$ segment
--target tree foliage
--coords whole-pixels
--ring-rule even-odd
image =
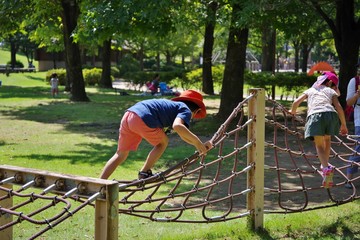
[[[226,59],[222,92],[230,92],[221,97],[220,115],[225,115],[233,105],[242,98],[245,66],[246,48],[252,49],[263,63],[263,69],[274,71],[275,59],[282,55],[286,57],[292,54],[295,58],[296,71],[301,67],[306,72],[308,54],[312,48],[325,56],[325,52],[317,49],[326,49],[326,56],[334,48],[340,61],[340,88],[344,93],[348,79],[355,74],[355,66],[358,57],[360,37],[359,28],[359,2],[352,0],[343,1],[331,0],[213,0],[151,0],[147,1],[139,0],[94,0],[56,0],[52,1],[36,0],[0,0],[0,34],[2,39],[12,40],[12,56],[16,55],[17,47],[15,37],[22,34],[37,44],[37,47],[44,47],[50,52],[65,51],[68,71],[68,88],[72,83],[72,99],[78,101],[87,101],[81,68],[80,50],[92,56],[101,54],[102,62],[102,75],[100,85],[104,87],[112,87],[110,57],[111,49],[122,50],[126,49],[138,60],[140,69],[145,69],[145,61],[150,58],[156,60],[156,69],[160,71],[160,63],[173,65],[181,56],[182,66],[186,70],[185,59],[190,57],[194,65],[197,56],[202,53],[204,58],[202,88],[206,93],[213,94],[212,63],[210,59],[216,54],[226,53]],[[160,62],[160,57],[165,57],[164,61]],[[270,30],[270,34],[264,34]]]
[[[356,64],[358,63],[360,44],[360,21],[359,14],[360,4],[358,1],[350,0],[343,1],[329,0],[318,1],[310,0],[303,0],[305,3],[310,5],[326,22],[332,33],[337,53],[340,61],[339,84],[339,88],[341,92],[346,93],[348,81],[356,74]],[[345,101],[346,94],[342,94],[340,97],[340,101],[344,107],[346,100]]]

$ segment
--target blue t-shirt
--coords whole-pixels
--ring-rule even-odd
[[[133,112],[141,118],[148,127],[153,128],[161,128],[172,127],[174,120],[178,117],[182,119],[188,128],[190,123],[192,113],[185,103],[181,102],[164,99],[153,99],[141,101],[137,103],[127,110]]]

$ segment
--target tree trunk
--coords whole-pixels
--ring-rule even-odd
[[[274,69],[275,63],[275,54],[276,32],[274,28],[269,25],[265,24],[263,29],[262,30],[262,50],[261,71],[264,72],[274,72],[275,68]]]
[[[264,72],[270,72],[275,73],[275,62],[276,42],[276,30],[270,25],[266,25],[265,23],[262,33],[262,62],[261,71]],[[275,99],[275,88],[276,84],[274,83],[272,86],[272,99]]]
[[[299,72],[299,60],[300,56],[299,58],[300,53],[299,55],[300,49],[300,45],[299,41],[295,41],[293,42],[294,46],[294,57],[295,61],[294,66],[294,70],[295,72]]]
[[[10,44],[11,60],[11,67],[12,69],[16,67],[16,57],[17,49],[16,44],[14,38],[11,37],[10,40]]]
[[[166,50],[165,53],[166,61],[166,65],[169,65],[167,66],[171,65],[171,54],[169,50]]]
[[[66,79],[65,90],[66,92],[70,92],[71,94],[72,83],[70,78],[68,74],[66,74]],[[65,69],[67,69],[68,64],[65,56]]]
[[[102,72],[100,84],[100,87],[107,88],[112,88],[111,69],[111,40],[106,40],[108,41],[104,41],[103,45],[102,64]]]
[[[156,63],[157,71],[160,71],[160,66],[161,68],[160,63],[160,54],[161,53],[157,52],[156,59]]]
[[[307,44],[303,44],[301,50],[302,59],[301,68],[303,73],[306,73],[307,71],[307,67],[309,55],[310,50],[309,52],[308,48],[309,49]]]
[[[213,80],[212,75],[212,59],[214,40],[214,32],[216,20],[216,13],[218,5],[218,3],[214,1],[212,1],[207,7],[207,11],[208,15],[207,19],[207,23],[205,27],[205,31],[203,51],[203,80],[202,89],[204,93],[212,95],[214,94]]]
[[[243,95],[244,75],[246,64],[246,48],[247,46],[249,29],[236,26],[234,22],[236,21],[235,17],[241,9],[239,5],[234,5],[233,10],[228,42],[225,68],[224,72],[224,76],[221,93],[221,100],[218,115],[221,119],[225,119],[232,113],[233,109],[237,106],[239,102],[243,100]]]
[[[336,1],[337,8],[336,20],[337,26],[336,35],[333,31],[334,36],[335,44],[339,57],[340,63],[339,88],[342,93],[340,97],[340,101],[345,108],[346,104],[346,98],[347,86],[350,79],[355,76],[357,72],[356,65],[358,61],[359,48],[360,44],[360,25],[354,21],[355,16],[354,13],[354,0],[349,1]]]
[[[335,45],[339,58],[340,64],[339,85],[339,89],[341,93],[339,99],[342,106],[345,107],[346,105],[346,98],[347,86],[350,79],[356,75],[356,65],[358,62],[358,58],[360,43],[360,25],[356,19],[354,8],[354,0],[348,0],[344,1],[335,1],[336,7],[336,17],[335,22],[323,11],[318,2],[312,1],[311,2],[314,6],[316,10],[323,18],[326,21],[330,28],[334,37]]]
[[[142,43],[139,50],[137,55],[138,55],[139,64],[140,66],[140,70],[143,71],[144,69],[144,44]]]
[[[75,101],[89,101],[85,91],[85,85],[83,75],[82,73],[81,56],[79,45],[73,41],[73,37],[72,34],[75,29],[77,25],[77,20],[80,13],[78,1],[74,0],[62,0],[61,2],[63,10],[62,15],[63,30],[65,50],[66,71],[71,87],[71,95],[70,100]]]

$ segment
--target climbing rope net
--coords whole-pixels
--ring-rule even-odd
[[[246,209],[246,199],[253,186],[248,186],[246,178],[249,171],[254,168],[254,164],[247,164],[247,149],[254,143],[255,139],[247,139],[248,133],[248,125],[254,120],[256,116],[246,116],[247,104],[252,95],[240,103],[211,139],[214,146],[213,151],[217,150],[217,155],[211,154],[204,156],[194,155],[170,169],[160,173],[150,179],[146,180],[120,184],[120,200],[119,213],[127,214],[147,218],[153,221],[199,222],[213,222],[229,220],[249,215],[251,210]],[[334,178],[334,187],[327,189],[322,187],[322,177],[315,147],[312,142],[303,138],[304,120],[298,116],[291,115],[287,109],[274,100],[266,99],[265,128],[266,134],[265,145],[265,201],[264,212],[269,213],[284,213],[299,212],[339,205],[352,201],[359,198],[355,183],[359,181],[360,176],[349,180],[346,176],[346,168],[360,164],[347,159],[352,155],[357,155],[354,146],[359,143],[355,136],[333,137],[329,163],[336,167]],[[351,183],[352,189],[347,189],[343,186],[347,183]],[[193,213],[201,210],[201,214]],[[141,199],[136,198],[140,195]]]
[[[106,197],[111,198],[108,192],[109,186],[115,185],[117,187],[117,182],[107,180],[77,176],[60,174],[40,170],[36,170],[5,165],[0,165],[0,239],[12,239],[12,227],[20,225],[24,228],[37,229],[41,229],[26,239],[34,239],[38,237],[74,215],[87,206],[94,206],[93,202],[97,200],[104,200]],[[32,225],[37,225],[44,228],[38,227],[34,228]],[[25,239],[23,235],[21,239]]]
[[[248,126],[256,121],[256,116],[248,115],[248,103],[257,93],[252,93],[237,106],[211,139],[213,147],[207,154],[200,156],[196,153],[173,166],[147,179],[131,181],[117,180],[119,191],[119,213],[161,222],[207,223],[232,220],[250,215],[253,210],[247,207],[248,196],[255,188],[247,182],[248,173],[256,168],[256,163],[248,163],[248,149],[256,143],[256,139],[249,139]],[[359,198],[356,186],[359,181],[360,175],[350,180],[346,176],[346,168],[360,164],[349,160],[349,157],[358,153],[352,149],[358,144],[357,137],[349,135],[345,137],[333,136],[329,163],[335,166],[334,187],[327,189],[321,186],[322,178],[319,161],[313,143],[303,138],[304,119],[289,113],[287,109],[274,100],[267,99],[265,103],[265,136],[264,213],[293,213],[341,205]],[[93,201],[104,196],[103,191],[104,185],[99,184],[98,188],[84,195],[84,186],[72,186],[60,195],[59,187],[67,185],[66,181],[61,183],[61,178],[56,179],[45,189],[37,192],[23,193],[25,189],[32,187],[41,187],[46,179],[46,174],[40,174],[31,179],[18,179],[15,169],[2,171],[0,166],[0,205],[12,198],[20,199],[10,208],[0,207],[1,216],[12,215],[15,219],[0,227],[0,231],[25,221],[45,227],[29,239],[34,239],[73,215],[86,206],[94,206]],[[24,206],[41,202],[34,211],[25,213],[21,210]],[[10,184],[21,184],[19,189],[6,188]],[[74,200],[81,203],[71,211],[71,204]],[[345,183],[350,183],[352,189],[344,188]],[[40,214],[50,211],[45,217]]]

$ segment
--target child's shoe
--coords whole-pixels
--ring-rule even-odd
[[[153,176],[152,171],[150,170],[146,170],[148,171],[140,171],[138,175],[138,179],[140,180],[141,179],[145,179],[150,177]]]
[[[322,171],[323,173],[323,180],[322,184],[324,188],[330,188],[334,185],[333,184],[334,168],[329,166],[325,168],[324,167]]]

